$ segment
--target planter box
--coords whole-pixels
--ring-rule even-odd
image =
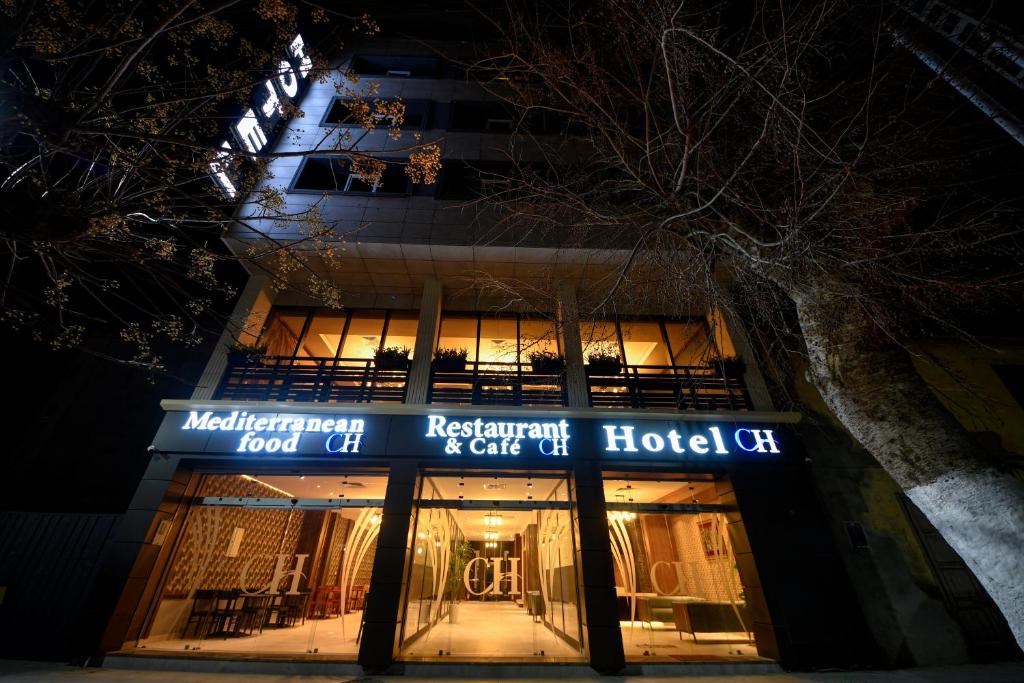
[[[561,374],[565,368],[565,360],[554,360],[540,359],[531,361],[531,368],[533,373],[540,374]]]
[[[466,371],[467,363],[467,359],[458,359],[444,358],[442,359],[435,359],[432,363],[433,369],[437,372],[449,372],[460,373]]]
[[[375,363],[375,367],[379,370],[406,370],[409,368],[410,360],[406,357],[378,357],[374,359]]]
[[[745,365],[741,362],[714,362],[713,366],[724,378],[733,379],[742,379],[745,371]]]
[[[622,363],[590,363],[585,366],[587,376],[597,375],[601,376],[616,375],[620,374],[622,370]]]

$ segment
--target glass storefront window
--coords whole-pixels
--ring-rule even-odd
[[[490,475],[451,475],[432,473],[423,475],[408,572],[400,652],[403,659],[474,658],[528,660],[582,660],[583,654],[574,531],[572,527],[567,479],[563,476],[514,474]]]
[[[617,356],[628,368],[636,368],[640,374],[671,374],[671,367],[704,367],[711,358],[719,357],[710,338],[706,321],[699,319],[683,321],[584,321],[579,324],[585,361],[589,363],[589,357],[596,353]]]
[[[666,658],[674,660],[711,655],[756,656],[752,619],[747,599],[748,591],[740,579],[734,549],[736,530],[728,522],[724,509],[713,508],[721,504],[713,480],[652,480],[640,478],[605,478],[604,485],[620,622],[627,661]]]
[[[366,310],[334,311],[318,309],[279,309],[272,312],[260,338],[260,344],[267,346],[267,355],[326,360],[339,358],[342,365],[363,365],[382,347],[395,346],[408,348],[412,357],[419,317],[415,312]]]
[[[354,471],[347,474],[307,475],[208,474],[203,477],[180,531],[167,530],[167,539],[174,538],[174,552],[162,570],[161,582],[138,645],[148,650],[220,652],[258,654],[330,654],[356,657],[364,607],[368,596],[387,475]]]
[[[466,349],[469,363],[480,361],[482,369],[493,371],[516,371],[518,365],[528,365],[530,354],[536,352],[560,353],[559,341],[553,321],[527,319],[513,316],[503,317],[493,317],[480,314],[446,314],[442,316],[437,348],[454,349]]]

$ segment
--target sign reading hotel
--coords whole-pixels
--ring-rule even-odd
[[[202,412],[191,411],[182,426],[181,430],[236,432],[240,434],[236,452],[256,454],[263,453],[296,453],[300,451],[300,440],[307,435],[313,435],[322,440],[324,452],[335,454],[348,453],[358,453],[365,429],[365,420],[356,418],[307,416],[281,414],[262,415],[235,410],[224,416],[217,416],[211,411]]]
[[[731,428],[724,431],[721,427],[696,424],[690,429],[685,429],[681,423],[670,429],[651,429],[630,425],[602,424],[602,452],[616,454],[669,454],[682,455],[688,453],[703,456],[710,454],[721,455],[731,455],[735,453],[750,453],[777,454],[781,453],[776,435],[772,429]]]
[[[569,423],[564,419],[556,421],[510,420],[506,421],[478,418],[467,420],[448,420],[445,416],[432,415],[427,418],[426,438],[440,440],[444,445],[444,453],[448,455],[480,455],[503,456],[535,455],[548,456],[569,456]]]

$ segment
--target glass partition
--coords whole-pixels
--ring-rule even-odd
[[[677,660],[702,656],[756,656],[751,613],[733,551],[736,532],[730,525],[712,480],[653,480],[639,479],[605,478],[604,485],[620,622],[627,661],[654,658]]]
[[[583,653],[574,533],[571,520],[567,478],[551,475],[447,475],[438,473],[423,475],[406,588],[406,601],[402,623],[401,654],[403,659],[478,658],[532,661],[582,660]]]
[[[355,310],[335,311],[321,309],[275,309],[271,314],[260,338],[260,345],[267,346],[267,356],[291,356],[299,358],[328,359],[342,359],[347,361],[371,360],[380,348],[394,346],[408,348],[411,358],[415,343],[418,313],[407,311]]]
[[[162,571],[156,597],[147,614],[140,649],[180,652],[216,652],[262,654],[335,654],[355,657],[370,585],[387,475],[352,471],[346,475],[302,475],[206,474],[179,531],[165,530],[167,540],[174,536],[175,549]]]

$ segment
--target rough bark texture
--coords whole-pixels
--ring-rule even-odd
[[[1024,647],[1024,493],[1024,483],[992,467],[962,425],[945,408],[915,370],[906,350],[887,337],[851,298],[837,296],[823,287],[794,296],[809,357],[810,378],[834,414],[900,485],[975,574],[1007,620],[1019,646]]]

